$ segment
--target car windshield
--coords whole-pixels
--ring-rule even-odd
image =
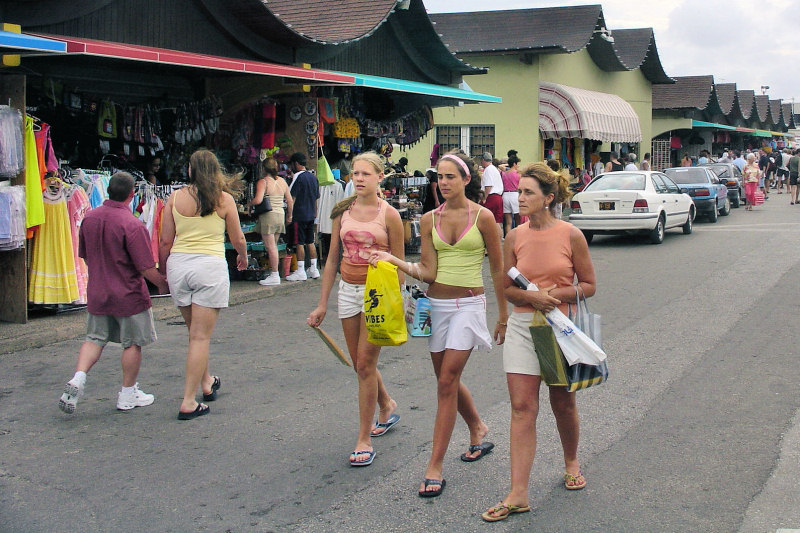
[[[645,190],[645,175],[632,173],[618,172],[614,172],[599,176],[599,177],[591,182],[584,190],[589,191],[622,190]]]
[[[700,168],[687,167],[685,168],[679,168],[665,169],[664,173],[669,177],[677,184],[683,184],[706,183],[708,182],[708,178],[704,169]]]

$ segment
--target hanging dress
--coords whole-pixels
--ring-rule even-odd
[[[69,215],[70,231],[72,239],[72,247],[79,297],[75,303],[87,304],[87,293],[88,269],[84,260],[78,256],[79,242],[79,227],[85,215],[91,208],[88,197],[82,187],[78,186],[72,186],[67,193],[67,206]]]
[[[31,265],[28,298],[30,302],[37,304],[50,304],[71,303],[78,300],[79,295],[68,212],[63,187],[59,187],[57,191],[53,191],[47,186],[43,194],[44,222],[40,227],[35,237]]]
[[[25,159],[26,214],[26,225],[29,229],[44,223],[45,218],[42,193],[43,187],[39,170],[38,160],[35,137],[33,126],[33,119],[27,115],[25,118],[25,135],[24,139]],[[29,238],[33,234],[29,232]]]

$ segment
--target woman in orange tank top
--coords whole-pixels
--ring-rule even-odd
[[[364,285],[371,251],[383,250],[404,257],[404,231],[399,213],[377,194],[383,177],[383,162],[375,152],[366,152],[354,157],[352,177],[355,186],[356,194],[338,203],[331,212],[332,226],[332,238],[327,261],[322,276],[321,293],[318,305],[308,316],[307,323],[314,328],[320,326],[326,315],[329,297],[336,277],[341,248],[342,252],[341,277],[338,294],[338,311],[347,345],[358,379],[359,390],[358,394],[360,427],[355,447],[349,458],[351,466],[366,466],[371,464],[376,454],[370,439],[383,435],[399,421],[400,417],[396,414],[397,404],[386,391],[377,363],[381,348],[368,342],[366,326],[363,313]],[[379,409],[378,422],[373,424],[376,402]],[[398,281],[402,286],[403,280],[401,273]]]
[[[565,311],[568,302],[576,302],[576,278],[578,288],[587,298],[595,294],[596,284],[594,269],[585,238],[578,228],[554,216],[555,207],[568,200],[571,195],[567,178],[556,173],[543,163],[533,163],[523,170],[519,184],[520,213],[529,217],[529,222],[512,230],[504,243],[505,268],[515,267],[529,280],[539,287],[539,291],[525,291],[514,286],[511,279],[505,277],[505,298],[515,306],[508,322],[503,358],[512,409],[510,439],[511,456],[511,490],[502,501],[482,514],[485,521],[503,520],[512,514],[529,512],[528,485],[536,447],[536,419],[538,414],[541,373],[529,329],[534,309],[547,313],[557,307]],[[550,404],[556,420],[564,455],[565,466],[564,483],[567,490],[581,490],[586,484],[577,459],[579,424],[575,393],[570,393],[563,387],[549,387]]]

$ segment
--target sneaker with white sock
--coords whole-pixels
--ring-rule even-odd
[[[66,383],[64,390],[59,400],[58,405],[63,412],[70,414],[74,413],[78,400],[83,396],[84,392],[85,382],[75,378]]]
[[[119,410],[129,410],[138,407],[151,405],[154,401],[154,395],[145,393],[138,388],[138,383],[136,383],[133,388],[133,392],[127,394],[121,391],[118,393],[117,408]]]
[[[281,282],[280,277],[277,271],[273,271],[268,277],[264,279],[259,281],[259,284],[263,286],[271,286],[280,285]]]
[[[315,266],[310,266],[306,271],[307,278],[315,279],[320,278],[320,273],[317,267]]]
[[[307,281],[307,276],[305,270],[299,269],[289,274],[285,279],[288,281]]]

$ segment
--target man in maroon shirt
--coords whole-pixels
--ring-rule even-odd
[[[129,206],[134,194],[134,179],[129,173],[119,172],[111,177],[107,190],[109,198],[103,205],[89,212],[81,224],[79,239],[79,255],[86,260],[88,268],[87,300],[88,304],[87,337],[79,352],[75,375],[66,385],[59,401],[59,408],[66,413],[74,413],[79,397],[83,396],[87,373],[99,359],[107,342],[118,342],[123,346],[122,363],[123,375],[122,388],[118,395],[117,410],[127,410],[152,404],[155,396],[139,391],[137,380],[141,359],[141,347],[156,341],[150,298],[145,279],[154,283],[161,293],[168,292],[166,278],[157,271],[150,246],[150,238],[143,223],[133,216]]]

